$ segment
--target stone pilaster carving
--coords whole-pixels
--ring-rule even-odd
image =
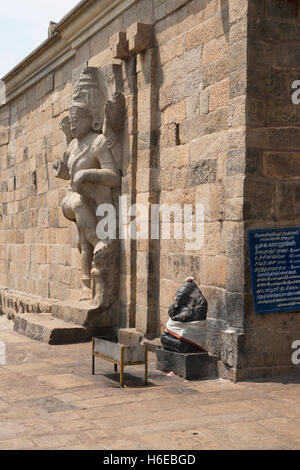
[[[112,52],[113,58],[118,59],[125,60],[129,55],[129,45],[128,41],[126,37],[126,33],[122,32],[117,33],[111,37],[110,41],[110,45]]]
[[[67,148],[62,159],[54,164],[55,173],[56,177],[69,180],[69,186],[66,195],[61,204],[64,216],[76,224],[78,231],[79,247],[83,275],[81,300],[90,302],[101,310],[107,310],[117,299],[116,287],[119,283],[117,266],[118,256],[118,241],[114,239],[99,239],[97,233],[97,226],[99,219],[96,214],[97,208],[103,204],[113,204],[113,192],[119,188],[121,183],[121,173],[119,169],[121,160],[120,132],[123,122],[124,106],[124,97],[120,91],[120,87],[114,79],[113,66],[100,70],[94,67],[86,66],[77,79],[73,88],[73,98],[69,116],[61,121],[61,128],[66,137]]]
[[[135,23],[127,28],[126,35],[128,42],[129,52],[130,54],[139,53],[153,47],[154,39],[154,30],[153,25],[149,24],[139,23]]]
[[[154,29],[153,25],[141,23],[135,23],[128,27],[126,32],[119,32],[110,38],[110,45],[112,52],[113,58],[123,60],[127,60],[130,55],[137,54],[145,51],[153,47],[154,41]]]

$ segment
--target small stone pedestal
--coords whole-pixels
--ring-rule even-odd
[[[172,371],[177,375],[186,379],[212,379],[217,378],[217,359],[208,355],[208,353],[202,352],[184,354],[166,350],[164,349],[156,349],[157,361],[157,369],[167,373]]]

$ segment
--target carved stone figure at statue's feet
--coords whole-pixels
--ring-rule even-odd
[[[118,251],[117,240],[108,240],[99,241],[94,250],[92,275],[93,281],[93,303],[98,306],[100,306],[103,311],[112,304],[114,300],[114,293],[116,285],[115,273],[117,268]]]
[[[81,293],[79,299],[81,301],[90,301],[92,300],[92,296],[91,283],[92,282],[91,278],[84,278],[83,276],[82,281],[82,288]]]

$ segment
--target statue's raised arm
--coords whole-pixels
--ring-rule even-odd
[[[62,160],[60,160],[56,161],[53,165],[53,167],[55,171],[55,177],[62,179],[69,180],[70,176],[68,166],[68,159],[70,155],[69,149],[68,149],[64,152]],[[66,138],[66,142],[68,146],[70,146],[69,145],[73,139],[71,132],[71,126],[69,116],[64,117],[60,122],[60,127],[63,132],[64,132]]]

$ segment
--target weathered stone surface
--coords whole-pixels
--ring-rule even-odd
[[[283,2],[280,0],[267,0],[266,3],[267,14],[271,16],[282,18],[296,18],[298,13],[298,5],[292,0],[287,0]]]
[[[273,177],[280,179],[285,178],[294,179],[300,177],[299,163],[300,159],[300,153],[270,152],[264,152],[263,159],[263,175]]]
[[[9,129],[6,130],[0,134],[0,146],[5,145],[9,143],[10,133],[9,134]]]
[[[212,379],[217,376],[216,365],[216,359],[206,353],[191,353],[183,354],[165,350],[159,348],[156,352],[157,358],[157,369],[166,372],[173,372],[181,377],[189,380],[194,379]]]
[[[56,300],[54,299],[50,301],[50,300],[40,297],[27,294],[23,292],[16,291],[5,288],[1,288],[0,293],[1,311],[9,318],[14,319],[18,314],[29,313],[49,313],[52,311],[52,307]]]
[[[188,186],[196,186],[200,184],[207,183],[213,183],[216,179],[216,160],[212,159],[207,160],[203,160],[194,165],[189,168],[188,179]]]
[[[297,182],[294,183],[292,182],[288,184],[282,182],[278,186],[278,215],[282,217],[286,216],[297,216],[299,212],[298,211],[299,197],[300,199],[299,183]]]
[[[160,338],[156,338],[153,340],[147,339],[147,338],[143,340],[143,344],[148,347],[148,351],[151,352],[155,353],[158,348],[159,350],[162,346],[161,343]]]
[[[132,328],[128,328],[126,329],[119,329],[118,332],[118,343],[131,346],[138,346],[141,342],[143,338],[143,334],[139,332]]]
[[[243,337],[243,333],[240,333],[233,328],[226,330],[222,332],[222,343],[221,358],[224,364],[225,364],[236,369],[238,366],[238,357],[241,351],[242,347]]]
[[[179,144],[179,129],[177,124],[173,123],[172,124],[165,126],[162,127],[160,131],[160,147],[162,148],[166,148],[173,147]]]
[[[60,320],[53,317],[52,315],[43,313],[44,314],[21,314],[16,317],[14,323],[14,331],[15,331],[32,339],[55,345],[62,344],[79,343],[77,342],[88,341],[95,335],[100,333],[100,329],[94,328],[85,328],[77,324]]]
[[[132,53],[138,53],[143,51],[152,47],[154,38],[153,31],[153,26],[150,24],[139,23],[135,23],[127,28],[126,34],[129,46],[129,51],[132,55]]]
[[[182,37],[178,37],[173,40],[169,41],[166,45],[163,45],[160,49],[160,61],[161,65],[163,65],[173,59],[182,55],[183,55],[184,51],[184,37],[180,36]]]
[[[110,46],[112,50],[112,52],[113,58],[120,59],[125,59],[128,57],[129,53],[129,45],[128,41],[126,37],[126,33],[122,32],[119,32],[112,36],[110,40]]]
[[[207,322],[207,330],[206,343],[206,347],[210,353],[215,356],[220,356],[221,352],[222,342],[222,330],[226,328],[226,322],[222,319],[216,318],[212,318],[208,317]],[[225,300],[221,306],[221,312],[219,310],[215,313],[220,316],[220,313],[226,313],[226,305]],[[216,306],[218,307],[221,305],[220,304]],[[208,299],[209,302],[209,296]]]
[[[204,66],[203,69],[203,88],[205,88],[226,79],[228,76],[229,71],[228,68],[228,59],[225,55],[218,60]]]
[[[205,44],[203,48],[202,61],[203,65],[206,65],[216,61],[222,57],[227,51],[227,47],[226,40],[224,36],[220,36],[219,38],[215,38]]]
[[[221,108],[227,105],[229,100],[229,80],[227,79],[223,81],[222,81],[217,84],[212,86],[210,89],[209,110],[209,111],[213,111],[217,109],[217,108]]]
[[[215,37],[216,23],[216,19],[212,18],[206,22],[200,24],[189,31],[186,35],[185,39],[185,43],[187,50],[189,50],[199,46],[199,44],[203,44],[209,41]]]
[[[64,320],[62,321],[70,322],[87,327],[112,328],[115,326],[116,318],[116,312],[113,307],[111,310],[102,310],[97,307],[93,306],[87,301],[77,302],[65,301],[55,303],[52,308],[52,315],[57,318]]]

